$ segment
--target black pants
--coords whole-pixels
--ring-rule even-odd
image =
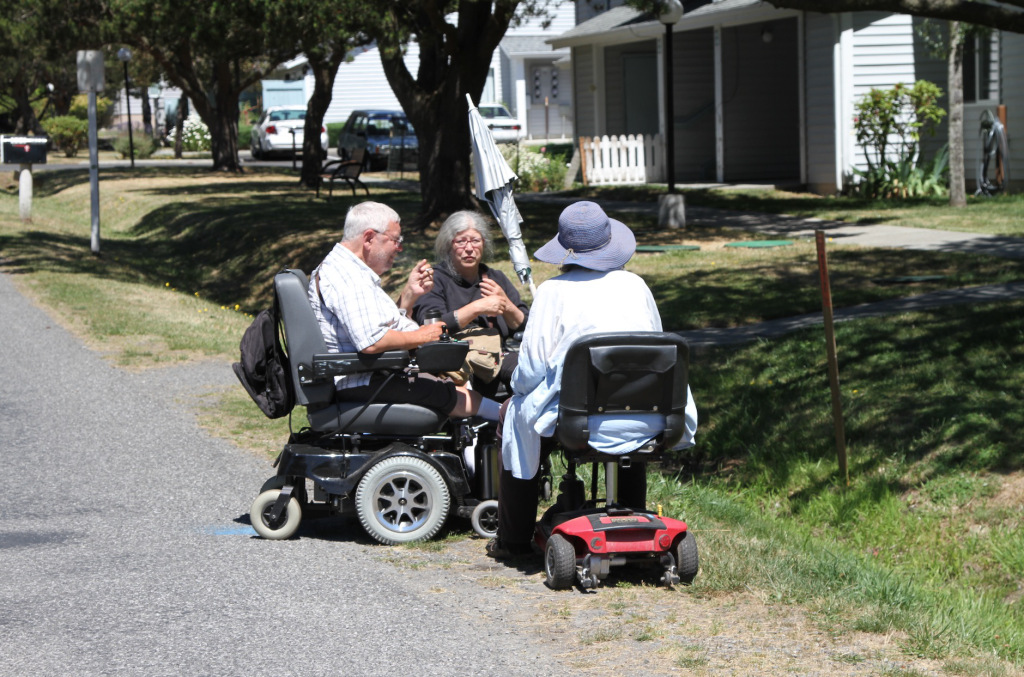
[[[533,541],[539,499],[540,479],[539,474],[530,479],[516,479],[510,471],[502,467],[499,480],[498,538],[504,546],[524,546]],[[629,469],[619,469],[618,504],[637,510],[645,510],[647,480],[645,463],[633,463]],[[551,440],[546,438],[542,442],[542,458],[546,458],[550,452]],[[555,478],[556,485],[559,478]]]

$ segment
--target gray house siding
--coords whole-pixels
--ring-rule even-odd
[[[593,93],[595,85],[593,50],[589,45],[585,47],[572,49],[573,84],[575,112],[576,132],[579,136],[592,136],[596,134],[596,122],[594,112],[594,97]]]
[[[654,88],[639,93],[643,100],[641,104],[652,108],[657,119],[658,96],[657,85],[657,45],[655,41],[646,41],[606,48],[605,54],[605,77],[607,134],[614,135],[645,133],[657,133],[657,129],[649,130],[631,128],[627,121],[627,102],[629,98],[637,96],[639,92],[626,81],[625,59],[633,57],[650,57],[655,76]]]
[[[714,32],[712,28],[676,33],[673,42],[673,50],[675,135],[674,154],[677,181],[714,181],[716,175],[715,130]]]
[[[807,181],[809,190],[822,194],[832,194],[838,192],[835,134],[835,66],[834,51],[838,39],[834,16],[808,12],[805,16],[805,98],[807,153]]]
[[[1002,49],[1001,66],[1001,86],[1002,102],[1007,106],[1007,122],[1006,126],[1010,149],[1010,175],[1011,187],[1016,191],[1024,189],[1024,144],[1015,141],[1015,137],[1024,139],[1024,34],[1002,32],[1000,36]]]
[[[784,19],[763,24],[747,25],[724,29],[722,35],[723,92],[725,153],[724,162],[726,181],[759,180],[798,180],[800,175],[798,51],[796,19]],[[771,31],[772,40],[762,40],[762,31]]]

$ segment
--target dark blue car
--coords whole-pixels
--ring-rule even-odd
[[[367,170],[395,169],[393,170],[415,168],[418,154],[418,141],[414,130],[402,110],[358,110],[351,113],[339,137],[338,154],[342,159],[350,159],[353,150],[365,148],[367,152],[365,161]]]

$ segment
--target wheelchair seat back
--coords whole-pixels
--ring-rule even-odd
[[[419,405],[336,401],[334,378],[312,379],[314,356],[328,356],[328,350],[317,319],[308,299],[308,278],[301,270],[289,269],[277,274],[273,280],[283,326],[284,346],[297,404],[306,406],[310,425],[314,430],[415,436],[436,432],[447,420],[447,415]],[[395,378],[404,378],[400,373]]]
[[[589,450],[589,417],[593,415],[620,415],[659,414],[665,417],[665,428],[655,441],[654,448],[641,450],[644,455],[671,447],[681,439],[685,431],[685,409],[687,402],[688,348],[684,340],[676,334],[657,332],[609,332],[582,337],[572,344],[566,354],[561,383],[559,414],[556,436],[566,450],[578,461],[609,460],[617,457]]]

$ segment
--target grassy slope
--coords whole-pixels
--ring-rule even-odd
[[[1024,571],[1018,451],[1024,374],[1022,303],[931,311],[839,325],[838,340],[851,476],[849,489],[837,483],[823,336],[815,330],[731,350],[711,349],[693,357],[692,379],[701,417],[699,444],[654,481],[651,497],[687,519],[701,539],[703,568],[695,594],[754,588],[774,599],[804,604],[830,625],[879,632],[901,630],[909,651],[938,656],[990,651],[1015,660],[1024,659],[1024,620],[1017,583]],[[295,189],[293,176],[255,172],[239,178],[213,176],[205,171],[139,171],[102,174],[103,257],[88,255],[88,175],[83,172],[38,175],[34,220],[28,227],[17,220],[17,194],[0,194],[0,265],[115,361],[134,367],[201,356],[231,360],[250,313],[267,303],[271,274],[285,265],[311,269],[336,240],[350,196],[320,202]],[[635,257],[629,268],[649,279],[668,327],[728,326],[819,309],[813,249],[808,242],[776,250],[723,250],[721,244],[747,235],[709,230],[672,234],[673,241],[700,244],[701,251]],[[830,255],[836,306],[949,287],[1020,279],[1020,263],[938,253],[885,252],[834,247]],[[287,424],[263,420],[239,387],[219,397],[218,414],[206,417],[209,426],[253,448],[276,450]],[[528,250],[550,238],[560,208],[524,203]],[[374,191],[410,221],[418,205],[415,194]],[[430,255],[430,233],[410,236],[401,265]],[[877,284],[882,277],[940,273],[944,278],[906,287]],[[628,216],[641,241],[667,241],[649,219]],[[554,274],[553,267],[537,264],[538,282]],[[974,209],[1004,209],[993,201]]]

